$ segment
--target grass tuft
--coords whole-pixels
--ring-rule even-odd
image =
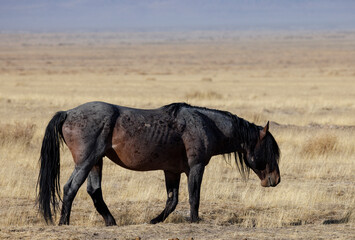
[[[329,134],[322,134],[311,138],[306,141],[301,150],[303,154],[304,155],[310,157],[323,156],[331,154],[334,154],[339,152],[339,142],[337,137],[333,135]]]

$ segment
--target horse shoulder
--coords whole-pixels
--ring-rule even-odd
[[[187,157],[190,161],[196,162],[203,161],[207,165],[211,156],[212,149],[211,144],[211,140],[209,135],[208,124],[199,114],[193,111],[189,111],[184,115],[185,125],[186,123],[185,129],[182,135],[182,139],[185,146]]]

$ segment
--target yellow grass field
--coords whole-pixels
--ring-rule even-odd
[[[291,32],[202,32],[102,33],[0,34],[0,239],[147,239],[355,239],[355,31]],[[197,224],[188,223],[189,209],[186,176],[182,176],[179,205],[164,223],[153,225],[147,223],[165,207],[166,196],[163,171],[137,172],[126,170],[104,158],[103,183],[104,198],[119,226],[105,228],[103,219],[96,211],[84,183],[73,203],[70,226],[47,226],[36,210],[36,185],[39,169],[38,159],[45,127],[56,111],[69,109],[86,102],[98,100],[138,108],[155,108],[173,102],[186,102],[190,104],[229,111],[261,126],[270,120],[270,130],[279,144],[282,153],[280,165],[281,183],[275,188],[262,188],[256,175],[252,172],[248,181],[243,182],[233,162],[227,162],[220,156],[214,157],[206,169],[202,185],[200,211],[201,222]],[[61,156],[61,186],[65,184],[74,167],[70,152],[64,146]]]

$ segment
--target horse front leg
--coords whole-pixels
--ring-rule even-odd
[[[201,185],[205,166],[202,162],[192,166],[188,174],[188,189],[189,193],[190,213],[191,222],[199,222],[198,209],[199,211],[200,195]]]
[[[174,173],[166,171],[164,171],[167,194],[167,199],[165,209],[155,218],[150,221],[151,224],[155,224],[163,221],[168,217],[170,213],[174,211],[178,203],[179,184],[180,182],[180,173]]]

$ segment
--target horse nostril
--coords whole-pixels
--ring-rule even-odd
[[[268,182],[269,186],[273,187],[277,186],[280,182],[280,177],[278,176],[274,178],[273,177],[269,175],[268,178]]]
[[[272,186],[273,185],[271,180],[271,176],[268,176],[268,182],[269,186]]]

